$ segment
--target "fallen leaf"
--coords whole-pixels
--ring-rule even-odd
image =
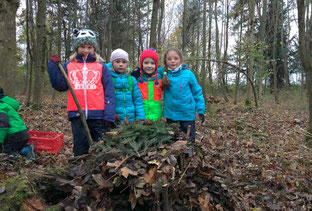
[[[138,172],[136,171],[134,171],[125,166],[126,167],[124,167],[121,169],[122,175],[123,176],[126,178],[128,178],[129,174],[134,176],[138,175]]]
[[[143,177],[146,183],[150,183],[149,184],[154,182],[155,180],[156,173],[157,171],[157,167],[152,167],[154,168],[149,169],[148,173],[144,174]]]
[[[113,184],[109,181],[104,179],[101,174],[92,174],[92,176],[95,181],[100,187],[107,188],[113,187]]]

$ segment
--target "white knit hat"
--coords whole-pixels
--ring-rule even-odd
[[[123,59],[127,61],[128,63],[129,61],[128,53],[125,51],[119,48],[115,50],[111,53],[110,62],[112,63],[114,60],[119,59]]]

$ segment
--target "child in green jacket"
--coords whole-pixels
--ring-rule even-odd
[[[0,152],[5,153],[10,155],[14,155],[21,154],[30,158],[34,158],[33,146],[25,146],[30,137],[27,129],[23,121],[20,117],[17,111],[21,105],[13,98],[4,95],[2,88],[0,86]]]

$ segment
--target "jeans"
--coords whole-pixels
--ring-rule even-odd
[[[186,134],[187,134],[187,130],[189,125],[191,126],[190,130],[189,141],[191,142],[195,142],[195,135],[196,131],[195,124],[195,120],[191,121],[174,121],[170,119],[167,118],[166,121],[168,124],[177,123],[181,124],[180,125],[180,129]]]
[[[75,118],[70,120],[71,122],[72,131],[73,135],[74,142],[73,153],[74,151],[74,156],[79,156],[85,154],[87,154],[89,150],[89,144],[87,136],[81,120],[80,118]],[[87,119],[87,124],[89,128],[91,136],[94,142],[97,142],[102,139],[103,135],[105,132],[109,131],[109,129],[105,124],[104,120],[100,119]]]

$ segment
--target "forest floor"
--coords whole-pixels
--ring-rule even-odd
[[[265,99],[259,108],[247,107],[243,104],[235,105],[220,100],[212,104],[210,113],[206,113],[206,120],[203,124],[197,123],[197,142],[201,142],[203,148],[209,149],[210,153],[206,160],[212,168],[219,169],[217,170],[227,177],[221,179],[224,187],[241,201],[247,207],[251,210],[287,210],[291,209],[300,210],[312,210],[312,148],[307,147],[304,138],[304,133],[308,119],[307,105],[295,99],[291,102],[275,104],[269,99]],[[22,106],[20,113],[26,124],[30,130],[58,132],[64,133],[64,146],[59,154],[51,156],[47,154],[43,154],[37,158],[36,169],[67,164],[68,158],[73,156],[72,151],[72,138],[70,125],[68,121],[64,96],[60,95],[57,100],[46,99],[42,110],[34,110],[30,107]],[[5,177],[3,171],[0,181]],[[15,172],[9,172],[8,175],[12,176]]]

